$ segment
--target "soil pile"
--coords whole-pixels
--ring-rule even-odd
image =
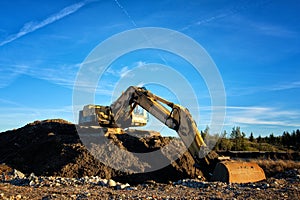
[[[105,148],[109,147],[121,149],[123,151],[103,150],[103,146],[96,146],[93,142],[86,142],[90,136],[86,140],[78,135],[75,125],[64,120],[58,119],[52,120],[36,121],[21,128],[0,133],[0,163],[3,163],[26,174],[32,173],[39,175],[50,176],[50,175],[76,178],[86,176],[97,176],[108,179],[112,178],[120,182],[139,183],[149,180],[153,180],[157,182],[164,182],[173,181],[185,178],[194,178],[202,175],[201,171],[194,169],[194,161],[190,154],[186,152],[178,159],[165,167],[156,171],[145,173],[132,173],[135,171],[149,171],[154,164],[135,154],[129,154],[125,152],[145,153],[160,150],[168,153],[163,155],[176,155],[180,153],[179,149],[182,145],[179,140],[166,137],[162,137],[157,134],[148,134],[144,137],[137,137],[132,131],[128,134],[117,134],[109,133],[108,136],[100,135],[97,136],[97,141],[104,141]],[[178,146],[178,148],[162,148],[171,142]],[[119,166],[106,162],[112,158]],[[169,159],[167,156],[162,159]],[[116,166],[116,169],[109,167]],[[130,171],[125,169],[134,169]],[[160,162],[159,158],[156,163]]]

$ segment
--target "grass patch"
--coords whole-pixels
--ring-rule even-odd
[[[283,172],[290,169],[300,169],[300,163],[299,161],[287,160],[280,160],[262,159],[253,159],[252,162],[256,162],[265,172],[266,176],[269,177],[273,176],[278,173]]]

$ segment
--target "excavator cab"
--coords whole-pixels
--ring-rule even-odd
[[[118,127],[115,123],[113,114],[110,106],[107,106],[95,105],[90,104],[83,107],[83,110],[79,111],[79,125],[98,125],[98,124],[102,127],[118,128]],[[135,127],[144,126],[147,124],[148,120],[148,114],[145,110],[138,106],[136,106],[124,121],[123,124],[122,128]],[[127,109],[131,109],[129,106]]]
[[[111,110],[109,106],[93,105],[89,104],[91,105],[88,105],[84,106],[83,110],[79,111],[79,124],[82,125],[94,125],[99,124],[99,125],[104,127],[107,126],[111,126],[113,122],[113,118]]]
[[[148,115],[147,111],[142,108],[138,106],[136,106],[133,110],[133,112],[131,114],[131,126],[143,126],[147,125],[148,119]]]

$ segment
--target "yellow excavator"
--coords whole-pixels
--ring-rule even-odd
[[[146,125],[148,118],[147,112],[152,115],[168,127],[176,131],[186,147],[195,160],[196,165],[205,175],[210,181],[219,181],[233,183],[244,183],[255,182],[263,180],[266,178],[263,170],[256,163],[250,162],[233,161],[229,159],[225,160],[215,152],[210,150],[205,143],[188,109],[168,101],[152,93],[144,87],[139,87],[131,86],[110,106],[87,105],[79,112],[79,125],[96,124],[96,123],[103,127],[126,128],[136,126],[142,126]],[[141,107],[144,111],[137,112],[137,106]]]

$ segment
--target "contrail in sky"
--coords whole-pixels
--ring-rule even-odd
[[[4,41],[0,42],[0,46],[2,46],[9,43],[14,41],[21,37],[37,30],[55,22],[73,13],[74,13],[84,6],[93,1],[81,1],[81,2],[73,4],[64,8],[58,12],[39,22],[30,21],[23,26],[18,33],[9,35]]]
[[[260,1],[252,3],[251,1],[245,2],[247,3],[230,9],[220,14],[215,15],[207,18],[205,18],[194,23],[188,25],[180,29],[180,31],[184,31],[192,27],[192,26],[196,26],[209,23],[213,21],[225,18],[239,13],[244,11],[248,9],[255,8],[259,8],[267,5],[271,3],[271,0],[263,0],[265,1]]]
[[[118,0],[114,0],[114,1],[117,5],[125,14],[131,22],[136,28],[138,28],[137,24],[135,22],[128,12],[124,7],[125,6],[122,6]],[[166,63],[164,64],[167,64],[167,60],[159,53],[160,58]],[[141,33],[145,38],[147,40],[151,43],[152,43],[142,31]]]
[[[137,24],[135,22],[124,7],[120,4],[118,0],[114,0],[115,2],[118,6],[125,14],[130,20],[132,24],[136,27],[137,27]]]

